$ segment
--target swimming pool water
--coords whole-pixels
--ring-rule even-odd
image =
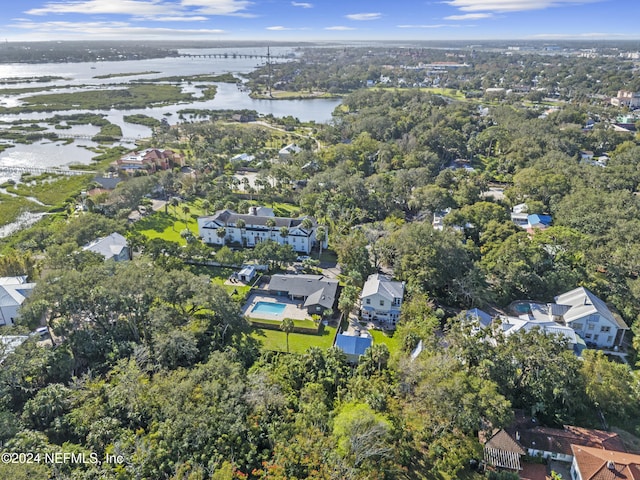
[[[271,302],[257,302],[253,308],[251,313],[257,314],[261,314],[282,315],[287,305],[281,303]]]

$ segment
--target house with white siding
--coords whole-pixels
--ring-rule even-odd
[[[376,273],[369,276],[363,287],[360,299],[361,306],[360,311],[362,319],[366,321],[376,321],[381,323],[383,327],[394,329],[400,316],[405,287],[404,282],[392,281],[390,277]]]
[[[629,328],[622,318],[614,312],[599,298],[586,288],[580,287],[555,297],[555,304],[550,304],[549,313],[554,321],[565,324],[570,327],[589,344],[593,344],[601,348],[609,348],[622,345],[625,332]]]
[[[13,325],[18,315],[19,310],[22,304],[31,293],[36,284],[27,282],[27,276],[17,276],[15,277],[0,277],[0,326],[5,325],[9,326]]]
[[[257,208],[252,208],[249,214],[241,214],[228,210],[221,210],[210,216],[199,217],[197,221],[199,235],[205,243],[215,245],[225,245],[231,243],[236,243],[245,247],[252,248],[264,241],[271,240],[282,245],[291,245],[296,252],[308,254],[318,245],[317,233],[318,225],[315,219],[308,217],[311,226],[306,225],[305,218],[275,217],[270,209],[261,210]],[[328,235],[325,234],[321,244],[324,249],[328,246]],[[283,237],[282,232],[287,232]]]

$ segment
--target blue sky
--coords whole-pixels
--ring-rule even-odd
[[[10,41],[30,40],[103,39],[184,39],[289,41],[296,40],[432,40],[455,39],[640,39],[640,0],[341,0],[263,0],[4,0],[0,36]]]

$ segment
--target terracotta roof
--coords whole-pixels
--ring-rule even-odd
[[[542,464],[522,463],[522,469],[519,474],[521,480],[545,480],[548,478],[547,471],[547,466]]]
[[[581,476],[582,480],[640,480],[640,455],[631,454],[623,452],[606,450],[596,448],[574,445],[572,448],[574,459]]]
[[[507,451],[517,453],[522,455],[526,454],[525,449],[508,433],[504,430],[500,429],[487,441],[486,446],[497,450]]]
[[[604,449],[625,451],[624,445],[621,439],[616,433],[565,425],[562,429],[539,427],[518,431],[520,443],[527,448],[570,455],[571,455],[571,444]]]

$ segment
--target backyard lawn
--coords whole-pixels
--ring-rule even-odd
[[[369,330],[372,336],[375,343],[383,343],[387,345],[389,351],[392,356],[397,352],[399,352],[401,348],[399,337],[395,335],[389,336],[380,330]]]
[[[179,233],[187,227],[194,235],[198,235],[197,217],[204,214],[204,213],[198,202],[189,202],[180,204],[176,207],[168,206],[168,213],[161,211],[156,212],[142,219],[135,224],[136,231],[144,235],[149,239],[158,238],[169,241],[177,242],[181,245],[186,245],[186,241]],[[186,205],[189,209],[189,213],[185,215],[182,211],[182,207]]]
[[[291,333],[289,335],[289,340],[290,352],[300,354],[305,352],[311,347],[318,347],[324,350],[332,347],[337,328],[325,326],[320,334],[314,335]],[[254,329],[251,336],[260,341],[264,350],[281,351],[286,353],[286,334],[280,331],[261,329]]]

